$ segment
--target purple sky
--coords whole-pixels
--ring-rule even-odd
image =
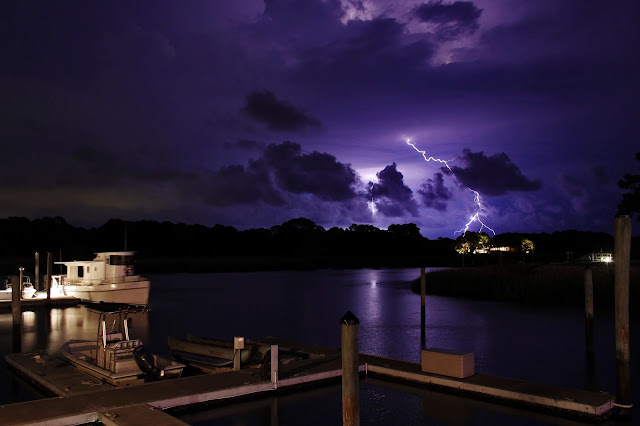
[[[621,193],[616,183],[626,173],[639,172],[633,153],[640,150],[640,3],[635,1],[536,0],[418,1],[349,0],[121,1],[8,1],[0,3],[0,128],[2,163],[0,170],[0,216],[62,216],[74,225],[97,226],[112,218],[232,225],[239,229],[269,227],[303,215],[326,228],[369,223],[383,229],[394,223],[416,223],[427,238],[454,237],[474,214],[496,232],[550,232],[569,229],[611,232]],[[479,191],[482,209],[478,211],[472,190]],[[424,158],[446,159],[446,164]],[[481,229],[476,221],[469,230]]]

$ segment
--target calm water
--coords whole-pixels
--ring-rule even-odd
[[[253,338],[272,336],[306,343],[338,348],[340,344],[339,318],[349,309],[360,319],[360,352],[419,362],[421,345],[420,320],[420,297],[410,292],[409,281],[419,276],[419,269],[397,270],[368,270],[156,275],[152,277],[151,312],[135,315],[132,334],[142,339],[151,351],[168,355],[166,336],[182,337],[192,334],[228,339],[238,336]],[[613,311],[595,311],[596,354],[594,370],[588,371],[584,348],[584,312],[580,309],[542,309],[492,302],[481,302],[428,296],[426,302],[426,346],[475,352],[476,372],[496,375],[566,387],[604,391],[615,394],[615,347]],[[415,388],[369,379],[361,383],[361,424],[574,424],[554,418]],[[181,417],[186,421],[198,424],[289,425],[300,424],[300,416],[312,409],[321,415],[305,420],[304,424],[341,424],[341,387],[337,384],[298,394],[286,394]],[[39,349],[54,352],[67,340],[73,338],[94,339],[96,332],[96,316],[82,307],[23,314],[22,352]],[[0,369],[0,403],[23,401],[41,396],[4,367]],[[0,349],[4,355],[12,351],[11,314],[0,314]],[[631,316],[632,374],[640,362],[632,344],[639,339],[638,317]],[[632,396],[638,396],[638,388],[632,380]]]

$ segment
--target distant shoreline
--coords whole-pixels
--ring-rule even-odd
[[[426,294],[480,300],[488,300],[519,303],[527,305],[548,306],[584,306],[584,268],[590,266],[592,273],[595,306],[614,309],[614,264],[565,264],[522,264],[499,266],[494,265],[490,266],[458,268],[427,272],[426,277]],[[634,263],[631,268],[629,306],[640,306],[640,264]],[[420,276],[411,282],[413,293],[420,294]]]

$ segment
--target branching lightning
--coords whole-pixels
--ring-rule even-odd
[[[480,200],[480,194],[476,191],[470,188],[467,188],[474,193],[474,201],[476,204],[477,208],[476,212],[465,225],[464,227],[459,230],[454,232],[454,234],[460,233],[464,236],[468,230],[470,225],[475,221],[481,224],[481,226],[478,232],[480,233],[485,227],[492,232],[495,237],[495,231],[484,223],[480,218],[480,213],[483,209]]]
[[[373,215],[375,215],[377,211],[375,204],[373,192],[373,189],[375,184],[374,182],[370,182],[371,184],[370,188],[371,200],[367,202],[367,203],[372,214]]]
[[[474,193],[474,202],[476,205],[476,212],[465,225],[465,226],[458,231],[454,231],[454,235],[459,233],[464,236],[472,223],[477,221],[481,226],[479,232],[481,232],[485,228],[491,231],[495,236],[495,231],[484,223],[480,218],[480,213],[484,210],[481,203],[480,198],[480,194],[475,189],[467,188]],[[444,160],[432,157],[431,156],[427,157],[426,152],[427,151],[419,150],[408,138],[405,142],[409,145],[415,150],[422,155],[426,162],[435,161],[444,164],[447,168],[447,169],[453,173],[453,171],[449,165],[447,160]]]

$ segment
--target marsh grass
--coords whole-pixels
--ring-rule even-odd
[[[534,305],[565,305],[580,306],[584,305],[584,265],[541,265],[519,264],[504,266],[492,266],[439,270],[428,273],[426,277],[426,294],[465,298],[513,302]],[[594,291],[594,305],[613,308],[614,282],[614,265],[592,265],[592,272]],[[631,268],[630,295],[630,306],[639,305],[640,289],[640,267]],[[420,279],[418,278],[412,282],[413,292],[420,293]]]

